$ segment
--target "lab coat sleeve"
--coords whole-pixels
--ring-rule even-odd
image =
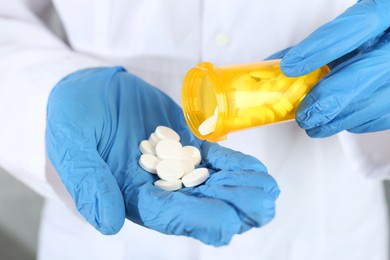
[[[359,134],[354,134],[344,131],[338,135],[347,158],[356,171],[364,173],[368,178],[383,179],[390,180],[390,129],[385,131],[382,131],[373,133]]]
[[[63,42],[51,33],[34,10],[38,5],[51,4],[47,0],[0,0],[0,131],[0,167],[42,195],[48,197],[56,197],[55,193],[47,181],[45,175],[46,161],[45,140],[46,107],[49,94],[54,85],[64,76],[79,69],[90,67],[107,66],[108,64],[82,54],[74,52]]]

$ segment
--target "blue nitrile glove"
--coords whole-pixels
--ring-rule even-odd
[[[344,130],[355,133],[372,132],[390,128],[390,29],[390,0],[363,0],[351,7],[334,20],[320,27],[301,42],[292,48],[282,59],[281,66],[284,73],[289,76],[297,76],[305,74],[327,64],[331,66],[331,72],[311,90],[301,103],[296,114],[296,119],[299,125],[304,128],[309,136],[316,137],[326,137]]]
[[[275,211],[275,202],[280,191],[274,179],[270,176],[262,163],[253,157],[211,143],[199,141],[190,132],[185,123],[182,112],[178,105],[162,92],[136,77],[128,73],[120,67],[81,70],[69,75],[56,85],[49,98],[47,120],[47,150],[51,161],[74,200],[77,208],[87,221],[104,234],[114,234],[120,230],[126,218],[145,227],[167,234],[189,236],[216,246],[227,244],[234,234],[245,232],[250,228],[264,225],[273,218]],[[212,175],[204,185],[192,188],[185,188],[175,192],[164,191],[153,185],[156,177],[140,168],[138,161],[140,156],[139,143],[150,136],[158,125],[166,125],[180,134],[182,145],[193,145],[200,148],[203,157],[202,165],[211,169]]]

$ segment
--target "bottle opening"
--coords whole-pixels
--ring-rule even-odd
[[[217,92],[216,87],[220,84],[213,70],[213,65],[210,63],[200,63],[197,68],[194,68],[189,71],[186,76],[183,83],[182,98],[182,102],[185,118],[187,123],[191,129],[191,130],[199,139],[213,141],[217,141],[221,139],[216,137],[217,127],[219,119]]]

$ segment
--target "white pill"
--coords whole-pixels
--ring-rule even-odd
[[[217,117],[219,112],[218,107],[216,107],[213,115]]]
[[[196,186],[204,182],[208,179],[209,175],[208,169],[206,168],[198,168],[182,177],[182,181],[184,186],[187,187],[191,187]]]
[[[158,126],[155,131],[155,132],[157,136],[160,140],[168,139],[177,140],[175,141],[180,141],[180,136],[172,129],[168,127],[164,126]]]
[[[141,142],[139,146],[139,150],[140,148],[141,153],[146,154],[151,154],[156,155],[155,148],[148,140],[145,140],[141,141]]]
[[[151,154],[142,154],[139,160],[139,165],[146,171],[150,173],[156,174],[157,172],[157,165],[159,164],[160,160],[155,156]]]
[[[158,180],[153,184],[156,186],[164,190],[169,191],[173,191],[178,190],[182,188],[182,184],[181,180],[168,181],[164,180]]]
[[[251,71],[250,70],[249,75],[255,78],[260,79],[267,79],[274,78],[276,73],[275,70],[265,68],[255,71],[257,70]]]
[[[208,118],[198,127],[198,131],[199,131],[201,135],[206,135],[211,133],[215,130],[218,119],[218,116],[214,115]]]
[[[156,134],[154,133],[152,133],[149,138],[149,142],[154,146],[158,145],[157,144],[160,140]]]
[[[199,165],[199,164],[201,161],[201,155],[200,150],[193,146],[183,146],[181,152],[181,156],[182,158],[186,158],[190,159],[193,163],[195,165]]]
[[[286,116],[293,108],[293,106],[290,102],[290,101],[283,97],[283,98],[280,99],[279,102],[274,102],[276,103],[272,105],[273,108],[275,113],[282,117]]]
[[[181,178],[184,174],[183,164],[180,160],[172,159],[161,160],[157,165],[156,170],[157,170],[157,174],[161,179],[166,180],[177,180]]]
[[[159,142],[156,146],[156,153],[159,159],[174,159],[179,158],[181,154],[182,146],[180,142],[170,139],[164,139]]]
[[[181,162],[183,171],[184,173],[184,175],[191,172],[195,169],[195,165],[191,159],[189,158],[182,158],[178,160]]]

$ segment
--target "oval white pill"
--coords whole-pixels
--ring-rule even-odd
[[[155,132],[157,136],[160,140],[169,139],[175,140],[176,141],[180,141],[180,136],[172,129],[168,127],[164,126],[158,126],[155,131]]]
[[[208,118],[198,127],[198,131],[199,131],[201,135],[206,135],[211,133],[215,130],[218,119],[218,116],[214,115]]]
[[[156,174],[157,172],[157,165],[159,164],[160,160],[155,156],[151,154],[142,154],[139,160],[139,165],[146,171],[150,173]]]
[[[159,142],[156,146],[156,153],[159,159],[174,159],[179,158],[181,154],[182,146],[180,142],[170,139],[164,139]]]
[[[157,144],[160,140],[156,134],[154,133],[152,133],[149,138],[149,142],[154,146],[158,145]]]
[[[213,115],[217,117],[218,117],[219,112],[218,107],[216,107]]]
[[[166,180],[177,180],[181,178],[184,174],[184,171],[182,163],[180,160],[170,159],[160,161],[157,165],[156,170],[157,170],[157,174],[161,179]]]
[[[181,180],[165,181],[167,180],[158,180],[153,184],[156,186],[164,190],[169,191],[173,191],[178,190],[182,188],[182,184]]]
[[[188,173],[182,178],[182,182],[185,187],[191,187],[196,186],[204,182],[208,179],[209,175],[208,169],[206,168],[198,168],[193,171],[189,173]]]
[[[194,146],[183,146],[181,152],[181,157],[190,159],[194,164],[195,165],[199,165],[199,164],[201,161],[201,154],[199,150]]]
[[[151,154],[155,155],[156,154],[155,152],[155,148],[148,140],[145,140],[141,141],[141,142],[139,146],[139,151],[140,149],[141,153],[146,154]]]

